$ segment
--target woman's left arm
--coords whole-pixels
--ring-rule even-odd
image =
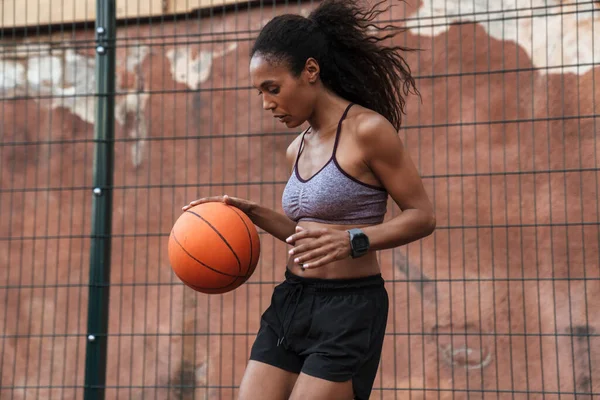
[[[384,223],[364,228],[363,232],[369,237],[370,248],[374,250],[382,250],[404,245],[430,235],[435,230],[436,222],[432,205],[425,190],[420,176],[415,166],[397,134],[390,124],[378,118],[374,121],[367,122],[358,127],[357,138],[364,153],[364,160],[367,165],[379,179],[401,211],[398,216]]]
[[[430,235],[435,229],[436,221],[432,206],[417,170],[392,125],[382,117],[370,117],[356,126],[356,136],[357,146],[361,149],[363,161],[380,181],[401,210],[400,215],[383,223],[362,228],[363,232],[368,236],[371,250],[382,250],[404,245]],[[299,245],[291,249],[290,254],[297,255],[296,262],[303,263],[305,268],[314,268],[321,267],[331,262],[349,257],[350,253],[350,241],[348,232],[324,228],[316,229],[303,229],[298,227],[295,233],[285,241],[294,245],[297,239],[312,238],[310,242]]]

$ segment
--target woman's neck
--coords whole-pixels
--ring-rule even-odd
[[[325,89],[315,102],[313,114],[309,118],[307,122],[311,125],[311,132],[319,134],[320,132],[327,133],[333,132],[335,135],[336,128],[343,113],[349,104],[347,100],[330,91]]]

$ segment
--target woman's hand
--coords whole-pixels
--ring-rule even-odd
[[[304,268],[316,268],[321,267],[331,262],[341,260],[349,257],[351,253],[349,234],[347,231],[334,230],[325,228],[307,229],[297,226],[295,233],[286,239],[286,242],[295,246],[289,252],[290,255],[295,256],[294,261],[299,264]],[[305,242],[295,247],[297,241]]]
[[[248,215],[256,204],[247,200],[234,197],[231,197],[227,195],[222,196],[216,196],[203,198],[195,200],[191,202],[187,205],[182,208],[183,212],[195,206],[203,203],[212,202],[221,202],[228,205],[235,207],[239,209]]]

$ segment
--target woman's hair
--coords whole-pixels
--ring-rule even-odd
[[[404,96],[408,95],[411,89],[418,94],[410,68],[399,52],[412,50],[401,46],[386,47],[379,42],[395,36],[399,29],[389,25],[381,27],[374,25],[373,20],[388,9],[378,10],[377,8],[383,1],[376,4],[368,11],[361,9],[355,0],[325,0],[306,18],[299,15],[288,14],[275,17],[264,26],[251,50],[251,58],[256,52],[272,62],[284,61],[295,76],[299,76],[308,58],[315,58],[320,66],[320,78],[325,86],[345,99],[380,113],[399,131],[401,123],[401,115],[404,111],[405,101]],[[387,30],[391,31],[379,37],[374,34]]]

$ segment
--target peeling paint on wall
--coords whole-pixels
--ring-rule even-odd
[[[541,68],[540,74],[554,74],[567,73],[584,74],[593,68],[593,64],[600,64],[600,40],[593,38],[593,33],[600,28],[600,10],[591,2],[583,0],[423,0],[422,5],[413,18],[418,18],[417,22],[413,19],[407,25],[413,33],[425,36],[435,36],[447,31],[452,23],[472,21],[479,23],[495,39],[515,42],[527,53],[536,67]]]
[[[191,89],[197,89],[201,83],[206,82],[210,76],[213,58],[221,57],[237,49],[237,43],[230,43],[227,47],[219,51],[201,51],[197,54],[193,55],[193,50],[188,47],[182,48],[174,48],[165,53],[171,65],[171,74],[176,82],[184,84]]]
[[[124,100],[117,103],[115,113],[115,120],[121,125],[125,127],[128,115],[132,115],[134,120],[132,126],[128,129],[128,133],[131,138],[139,139],[132,143],[131,150],[131,156],[132,164],[136,167],[140,166],[143,160],[144,152],[146,145],[146,140],[148,136],[148,132],[146,120],[144,113],[149,97],[148,93],[130,93],[124,96]]]
[[[0,86],[4,89],[10,90],[14,90],[17,86],[25,80],[25,67],[21,64],[17,62],[10,60],[0,60],[0,74],[2,78],[0,82]]]
[[[95,70],[95,59],[75,52],[71,49],[63,50],[53,50],[48,47],[41,47],[37,53],[27,53],[20,51],[20,47],[16,47],[14,52],[6,51],[0,61],[0,90],[6,96],[25,96],[30,97],[54,109],[60,107],[66,108],[83,120],[91,124],[95,124],[94,102],[92,96],[96,91]],[[148,48],[143,46],[136,49],[133,55],[122,62],[128,71],[132,71],[141,63],[148,53]],[[117,91],[126,90],[117,79]],[[53,97],[51,102],[44,102],[45,98]]]
[[[176,48],[168,51],[166,55],[171,65],[171,74],[176,82],[185,84],[190,88],[197,89],[200,83],[204,82],[209,78],[212,65],[212,52],[201,51],[195,58],[191,53],[191,49],[187,48],[180,49]]]
[[[12,52],[7,50],[0,59],[0,91],[4,97],[23,96],[32,98],[42,106],[51,109],[64,108],[82,120],[93,125],[95,121],[95,104],[93,95],[96,89],[95,58],[80,54],[71,49],[53,49],[46,45],[37,46],[19,45],[14,47]],[[144,113],[150,95],[144,91],[143,75],[140,66],[150,53],[149,46],[131,46],[124,57],[117,57],[117,69],[134,75],[134,84],[128,86],[118,73],[116,79],[116,91],[122,95],[116,97],[115,118],[117,123],[126,128],[130,137],[140,139],[132,143],[131,152],[132,164],[136,167],[142,164],[146,138],[148,134]],[[132,115],[134,122],[131,127],[126,127],[127,117]]]
[[[71,50],[67,50],[64,54],[63,62],[64,74],[52,87],[48,87],[45,83],[41,86],[44,93],[62,97],[53,98],[51,107],[56,108],[61,107],[70,110],[74,115],[91,124],[95,124],[95,105],[94,98],[90,95],[94,93],[96,89],[95,72],[95,59],[78,54]]]
[[[128,51],[127,56],[125,60],[125,66],[126,70],[130,72],[134,72],[143,62],[150,53],[150,46],[141,45],[140,46],[130,47]]]
[[[96,89],[95,64],[95,57],[80,54],[71,49],[53,49],[48,45],[20,44],[4,52],[0,61],[0,91],[4,97],[23,96],[32,98],[42,106],[51,109],[63,108],[90,124],[95,124],[95,104],[93,95]],[[127,130],[129,137],[137,139],[131,146],[131,162],[136,168],[142,163],[148,131],[145,110],[150,96],[145,83],[141,65],[151,52],[149,46],[141,45],[128,47],[125,57],[117,57],[116,91],[120,94],[116,97],[115,118],[117,123]],[[237,49],[237,43],[229,43],[226,47],[213,51],[201,51],[195,54],[189,46],[172,48],[166,53],[171,69],[172,79],[193,89],[197,89],[201,83],[206,82],[210,76],[213,59],[224,56]],[[133,83],[123,78],[122,71],[133,77]],[[128,120],[133,120],[133,124],[128,124]]]
[[[124,64],[127,72],[133,74],[134,80],[133,85],[126,90],[117,90],[128,92],[125,96],[120,97],[115,106],[115,118],[117,122],[127,129],[130,137],[138,140],[132,142],[130,150],[132,163],[135,168],[139,167],[143,162],[148,134],[148,125],[146,121],[145,111],[149,96],[146,90],[144,75],[141,65],[146,58],[150,53],[150,48],[147,46],[136,46],[128,49]],[[119,89],[125,87],[124,83],[118,78],[116,85]],[[133,117],[133,124],[127,127],[127,116]]]

